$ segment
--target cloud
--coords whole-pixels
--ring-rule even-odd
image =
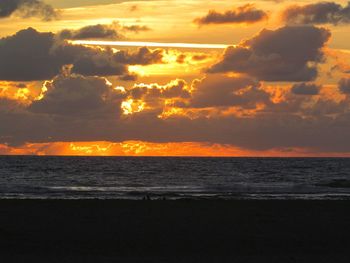
[[[113,88],[105,78],[98,76],[113,75],[125,80],[133,79],[126,66],[136,64],[145,65],[163,62],[163,50],[150,50],[144,47],[133,51],[118,51],[74,45],[60,39],[52,33],[40,33],[33,29],[23,30],[14,35],[0,40],[0,79],[23,81],[27,80],[52,79],[46,82],[41,96],[30,99],[25,104],[8,98],[0,98],[0,122],[7,125],[0,125],[0,144],[19,145],[27,142],[42,143],[65,141],[104,141],[119,142],[127,140],[139,140],[151,142],[186,142],[217,143],[237,146],[246,149],[260,150],[295,147],[323,151],[339,151],[350,152],[350,144],[344,139],[350,131],[350,97],[337,95],[340,101],[323,94],[326,90],[316,93],[320,96],[300,96],[299,94],[314,95],[319,87],[314,84],[305,82],[296,85],[291,89],[277,86],[269,87],[258,80],[285,80],[302,81],[316,75],[308,74],[313,70],[317,72],[317,65],[323,61],[324,55],[322,49],[330,35],[327,30],[308,26],[286,27],[275,30],[265,30],[253,38],[243,41],[236,47],[228,48],[221,64],[226,63],[224,72],[243,73],[230,75],[212,74],[191,83],[178,79],[165,84],[137,84],[124,88]],[[339,83],[339,91],[349,94],[348,81],[345,79]],[[186,53],[184,61],[195,56],[190,53]],[[30,82],[26,88],[20,85],[18,90],[31,89]],[[128,116],[124,114],[128,106],[132,107]],[[63,66],[71,69],[60,74]],[[239,52],[230,58],[228,52]]]
[[[348,99],[338,102],[322,95],[316,97],[308,96],[298,96],[285,89],[283,98],[274,99],[274,93],[255,82],[246,78],[231,77],[224,81],[213,75],[193,83],[191,88],[182,80],[173,81],[165,85],[153,84],[138,84],[127,90],[113,88],[104,78],[79,76],[74,74],[62,75],[46,83],[47,90],[41,99],[34,101],[28,106],[20,104],[8,99],[0,99],[0,122],[7,124],[0,126],[0,143],[6,143],[10,145],[20,145],[24,143],[38,143],[74,141],[102,141],[119,142],[127,140],[138,140],[152,142],[202,142],[226,144],[246,149],[259,150],[296,147],[318,151],[350,152],[350,143],[344,139],[350,133],[350,111]],[[196,113],[203,111],[207,114],[175,114],[162,118],[158,117],[168,106],[166,101],[175,99],[193,102],[201,89],[209,90],[230,97],[231,101],[211,111],[201,106],[218,105],[215,99],[205,98],[201,100],[202,105],[196,104],[197,108],[191,108],[187,105],[177,109]],[[130,99],[146,102],[145,107],[126,116],[121,113],[123,102]],[[252,109],[257,103],[266,105],[251,115],[239,115],[230,111],[232,105],[244,109]],[[148,109],[149,104],[156,109],[152,110]],[[280,93],[278,86],[274,92]]]
[[[258,103],[270,104],[270,95],[260,88],[260,83],[248,77],[228,77],[221,75],[211,75],[199,81],[195,81],[192,86],[193,88],[192,96],[189,107],[199,108],[214,107],[221,107],[238,106],[246,108],[255,108]]]
[[[190,98],[191,96],[190,89],[185,80],[177,79],[164,85],[156,84],[158,83],[146,84],[142,83],[136,84],[131,88],[127,90],[127,98],[126,102],[128,102],[131,104],[125,108],[129,111],[133,111],[140,112],[140,107],[142,108],[143,114],[154,114],[155,117],[163,113],[165,107],[172,107],[179,103]]]
[[[330,37],[330,32],[326,29],[309,26],[288,26],[273,30],[263,30],[256,36],[251,39],[244,41],[237,46],[227,48],[222,60],[207,71],[211,73],[232,72],[245,73],[260,80],[271,81],[309,81],[317,78],[317,64],[323,61],[324,55],[322,49]]]
[[[0,97],[0,111],[3,112],[10,112],[17,109],[17,108],[21,107],[20,103],[19,103],[15,100],[7,98]]]
[[[199,18],[195,18],[194,22],[199,25],[216,24],[223,24],[246,23],[255,23],[267,19],[267,13],[254,7],[254,5],[250,4],[245,5],[241,6],[234,10],[227,11],[223,13],[216,12],[215,10],[210,10],[206,16]]]
[[[345,94],[350,94],[350,78],[342,78],[339,82],[338,86],[340,91],[341,92]]]
[[[66,63],[68,64],[71,61],[61,61],[65,58],[55,56],[51,51],[54,44],[54,35],[51,33],[40,33],[30,27],[28,29],[19,31],[15,35],[5,38],[0,39],[0,80],[7,80],[20,81],[49,79],[55,76],[60,70],[62,65]]]
[[[51,6],[39,0],[1,0],[0,5],[0,18],[4,18],[8,17],[12,15],[16,15],[24,18],[35,17],[39,17],[45,21],[49,21],[58,18],[58,11]]]
[[[92,39],[107,39],[112,40],[123,39],[126,37],[119,32],[131,32],[137,34],[141,32],[149,31],[152,29],[147,26],[143,25],[122,25],[117,21],[112,22],[114,23],[108,24],[99,24],[86,26],[76,30],[65,29],[56,34],[59,39],[79,40]]]
[[[152,29],[147,26],[143,25],[131,25],[129,26],[122,26],[122,30],[131,32],[135,33],[146,32],[144,31],[149,31]]]
[[[192,60],[197,61],[201,61],[206,59],[209,57],[206,55],[202,54],[200,55],[196,55],[192,56]]]
[[[27,87],[26,84],[22,83],[17,83],[16,86],[18,88],[23,89]]]
[[[162,58],[163,60],[163,50],[159,49],[154,50],[152,51],[146,47],[141,47],[143,48],[138,49],[138,51],[134,53],[130,53],[126,51],[121,51],[115,54],[114,57],[115,61],[116,61],[123,64],[136,65],[146,65],[163,63]]]
[[[54,6],[57,6],[61,8],[84,7],[82,6],[93,6],[102,5],[117,4],[131,2],[135,2],[150,1],[148,0],[136,0],[138,1],[132,0],[58,0],[45,0],[48,2],[54,4]]]
[[[294,5],[289,7],[283,12],[282,17],[285,22],[291,24],[333,24],[333,25],[350,23],[350,1],[346,6],[342,7],[340,4],[333,2],[319,2],[317,3],[309,4],[302,6]]]
[[[295,84],[293,85],[291,90],[294,94],[301,95],[318,95],[320,91],[321,87],[321,86],[311,83],[298,83],[300,84]]]
[[[126,81],[136,81],[138,77],[136,74],[130,73],[128,74],[126,74],[119,77],[119,80]]]
[[[140,99],[145,100],[157,98],[169,99],[170,98],[188,98],[191,96],[187,86],[187,84],[184,80],[179,79],[172,81],[165,85],[160,85],[156,83],[152,84],[135,84],[131,90],[129,90],[129,94],[130,98],[140,100]]]
[[[112,25],[106,25],[98,24],[96,25],[92,25],[83,27],[77,30],[72,30],[66,29],[58,33],[58,37],[62,39],[82,40],[87,39],[118,39],[123,38]]]
[[[96,49],[80,46],[72,45],[66,42],[56,42],[55,34],[49,33],[41,33],[29,27],[28,29],[19,31],[14,35],[0,40],[0,79],[4,80],[19,81],[48,80],[52,78],[58,74],[64,65],[70,64],[74,65],[72,71],[89,75],[114,75],[125,74],[127,70],[126,66],[116,62],[111,58],[114,54],[110,51],[103,51]]]
[[[90,50],[86,52],[83,52],[75,58],[71,71],[74,73],[81,74],[87,76],[118,76],[123,75],[128,73],[126,65],[127,63],[122,62],[118,61],[114,58],[114,53],[110,50],[101,51],[99,50]]]
[[[47,90],[42,99],[33,102],[29,107],[29,111],[42,114],[61,115],[68,117],[70,116],[79,117],[83,116],[85,117],[95,118],[99,117],[108,118],[112,116],[117,118],[120,113],[120,108],[116,107],[122,100],[125,96],[120,91],[113,89],[104,78],[94,77],[86,77],[72,74],[74,75],[60,75],[56,77],[51,81],[45,83],[45,87]]]
[[[141,48],[134,52],[120,51],[115,53],[110,49],[100,49],[71,44],[65,41],[60,40],[52,33],[41,33],[32,28],[19,31],[15,35],[0,39],[0,80],[19,81],[25,81],[44,80],[51,79],[58,74],[64,65],[72,65],[72,72],[85,75],[98,76],[123,75],[128,73],[127,65],[147,65],[155,63],[162,63],[163,51],[159,49],[152,51],[147,48]]]

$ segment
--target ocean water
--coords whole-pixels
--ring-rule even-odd
[[[69,199],[143,199],[146,195],[153,199],[178,199],[183,198],[206,199],[214,198],[231,199],[350,199],[350,159],[342,158],[196,158],[120,157],[34,157],[0,156],[0,198]]]

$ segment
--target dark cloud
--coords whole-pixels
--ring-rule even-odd
[[[143,25],[132,25],[128,26],[122,26],[122,29],[125,31],[133,32],[134,33],[138,33],[142,32],[149,31],[152,29],[147,26]]]
[[[126,74],[119,77],[120,80],[125,81],[136,81],[138,77],[136,74],[128,73],[130,74]]]
[[[111,76],[115,75],[120,76],[128,73],[127,66],[126,68],[126,63],[122,63],[115,60],[113,52],[111,50],[107,50],[103,52],[96,50],[92,51],[87,52],[83,52],[80,56],[75,59],[73,66],[71,70],[72,72],[88,76]]]
[[[270,104],[270,95],[268,94],[260,88],[260,83],[248,77],[228,77],[220,75],[211,75],[199,81],[195,81],[193,85],[193,89],[191,101],[189,107],[199,108],[214,107],[221,107],[240,106],[246,108],[255,108],[258,103]]]
[[[54,0],[46,0],[46,2],[51,3],[55,6],[62,8],[82,7],[83,6],[93,6],[102,5],[117,4],[131,2],[135,2],[135,0],[58,0],[60,1]],[[148,1],[150,0],[139,0],[136,2]]]
[[[61,59],[65,58],[65,62],[64,65],[71,65],[71,72],[80,74],[88,76],[108,76],[117,75],[115,76],[123,75],[128,73],[128,69],[126,64],[118,62],[114,58],[114,52],[108,48],[103,50],[76,45],[72,45],[66,42],[63,42],[54,47],[52,53],[59,57]]]
[[[18,102],[18,101],[7,98],[0,97],[0,112],[10,112],[15,111],[21,107],[21,106]]]
[[[15,35],[0,39],[0,80],[19,81],[23,81],[44,80],[51,79],[58,74],[64,65],[72,65],[72,72],[87,75],[101,76],[118,75],[123,75],[128,74],[127,65],[146,65],[154,63],[161,63],[163,55],[162,50],[156,50],[152,51],[147,48],[141,48],[134,52],[120,51],[115,53],[110,49],[104,49],[104,50],[71,44],[65,41],[57,40],[57,37],[51,33],[41,33],[29,27],[28,29],[19,31]]]
[[[28,29],[19,31],[15,35],[5,38],[0,39],[0,80],[26,81],[48,79],[49,79],[55,76],[60,70],[63,64],[69,63],[71,61],[61,61],[65,58],[55,56],[52,52],[52,48],[55,44],[54,39],[54,35],[51,33],[40,33],[30,27]]]
[[[46,21],[49,21],[58,18],[58,11],[51,6],[39,0],[0,0],[0,18],[4,18],[8,17],[12,15],[16,15],[24,18],[35,17],[39,17]]]
[[[116,107],[125,96],[119,91],[114,89],[108,84],[104,78],[92,77],[85,77],[78,75],[59,75],[50,82],[46,82],[45,86],[47,89],[44,96],[41,100],[34,101],[29,108],[30,111],[36,113],[56,115],[62,115],[67,117],[72,116],[76,117],[79,116],[87,116],[96,118],[100,117],[107,118],[111,116],[117,117],[120,113],[120,108]]]
[[[207,59],[208,57],[208,55],[199,53],[198,54],[190,56],[189,58],[193,61],[202,61]],[[185,63],[187,58],[188,58],[188,54],[179,54],[177,57],[176,62],[180,64],[181,64]]]
[[[22,83],[17,83],[15,86],[18,88],[25,88],[28,86],[26,84]]]
[[[213,66],[208,70],[210,73],[229,72],[236,72],[248,74],[260,80],[271,81],[309,81],[315,79],[317,75],[317,63],[323,62],[324,56],[322,49],[330,37],[330,32],[326,29],[309,26],[300,26],[294,27],[288,26],[273,30],[263,30],[256,36],[251,39],[245,41],[236,47],[231,47],[227,48],[222,61]]]
[[[207,59],[208,57],[208,56],[203,54],[201,55],[196,55],[192,56],[192,60],[197,61],[201,61]]]
[[[215,10],[211,10],[206,16],[199,18],[195,19],[194,22],[200,25],[213,24],[218,24],[241,23],[253,23],[261,21],[267,18],[267,13],[254,7],[255,6],[251,4],[247,4],[239,7],[234,10],[227,11],[223,13],[216,12]]]
[[[133,65],[145,65],[163,63],[162,58],[163,60],[163,50],[159,49],[154,50],[152,51],[146,47],[141,47],[143,48],[138,49],[138,51],[134,53],[131,53],[127,51],[121,51],[115,54],[113,59],[119,63]]]
[[[340,4],[333,2],[319,2],[317,3],[309,4],[302,6],[291,6],[286,9],[283,13],[283,19],[286,23],[295,24],[332,24],[336,25],[342,23],[350,23],[350,1],[346,6],[342,7]]]
[[[0,79],[4,80],[19,81],[27,81],[51,79],[60,72],[63,66],[69,64],[73,64],[73,71],[89,75],[115,75],[127,73],[127,68],[123,65],[114,61],[111,57],[113,56],[112,52],[104,51],[87,47],[74,45],[64,42],[56,42],[54,34],[50,33],[41,33],[31,28],[20,31],[14,35],[0,40]]]
[[[79,40],[90,39],[125,39],[124,35],[119,32],[129,32],[138,33],[152,30],[148,26],[142,25],[122,25],[117,21],[112,22],[114,23],[108,24],[102,24],[92,25],[86,26],[76,30],[65,29],[61,31],[56,35],[61,39]]]
[[[72,30],[66,29],[58,33],[58,37],[62,39],[75,39],[79,40],[90,39],[118,39],[123,38],[112,25],[108,25],[96,24],[98,25],[93,25],[84,27],[77,30]]]
[[[185,88],[187,88],[187,84],[184,80],[178,79],[165,85],[153,84],[137,84],[132,87],[128,92],[129,96],[133,99],[139,100],[143,100],[147,102],[151,102],[155,99],[160,99],[181,98],[186,99],[191,97],[189,90]]]
[[[338,84],[340,92],[344,93],[345,94],[350,94],[350,78],[342,78],[339,82],[339,84]]]
[[[320,91],[321,87],[321,86],[311,83],[301,83],[293,85],[291,90],[294,94],[299,95],[318,95]]]

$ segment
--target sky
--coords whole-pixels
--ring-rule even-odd
[[[350,36],[350,1],[255,1],[159,0],[152,1],[84,0],[0,0],[0,154],[9,155],[187,156],[279,156],[283,157],[306,156],[350,156]]]

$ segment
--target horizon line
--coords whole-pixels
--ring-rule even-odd
[[[0,157],[107,157],[111,157],[142,158],[264,158],[268,159],[275,158],[287,159],[291,158],[295,159],[300,158],[316,159],[318,158],[323,159],[325,158],[330,159],[332,158],[337,159],[341,158],[342,159],[349,159],[350,157],[346,155],[344,156],[340,156],[334,155],[336,156],[329,155],[331,156],[324,155],[316,156],[318,155],[302,156],[282,156],[284,155],[278,156],[265,156],[253,155],[231,156],[209,155],[192,155],[194,156],[186,155],[59,155],[61,154],[53,155],[43,155],[37,154],[39,155],[31,154],[0,154]]]
[[[221,44],[212,44],[190,43],[177,43],[155,42],[133,41],[108,41],[88,40],[71,40],[70,43],[77,45],[85,45],[106,46],[110,46],[133,47],[155,47],[182,48],[205,49],[224,49],[228,47],[229,46],[233,46],[235,45]]]

